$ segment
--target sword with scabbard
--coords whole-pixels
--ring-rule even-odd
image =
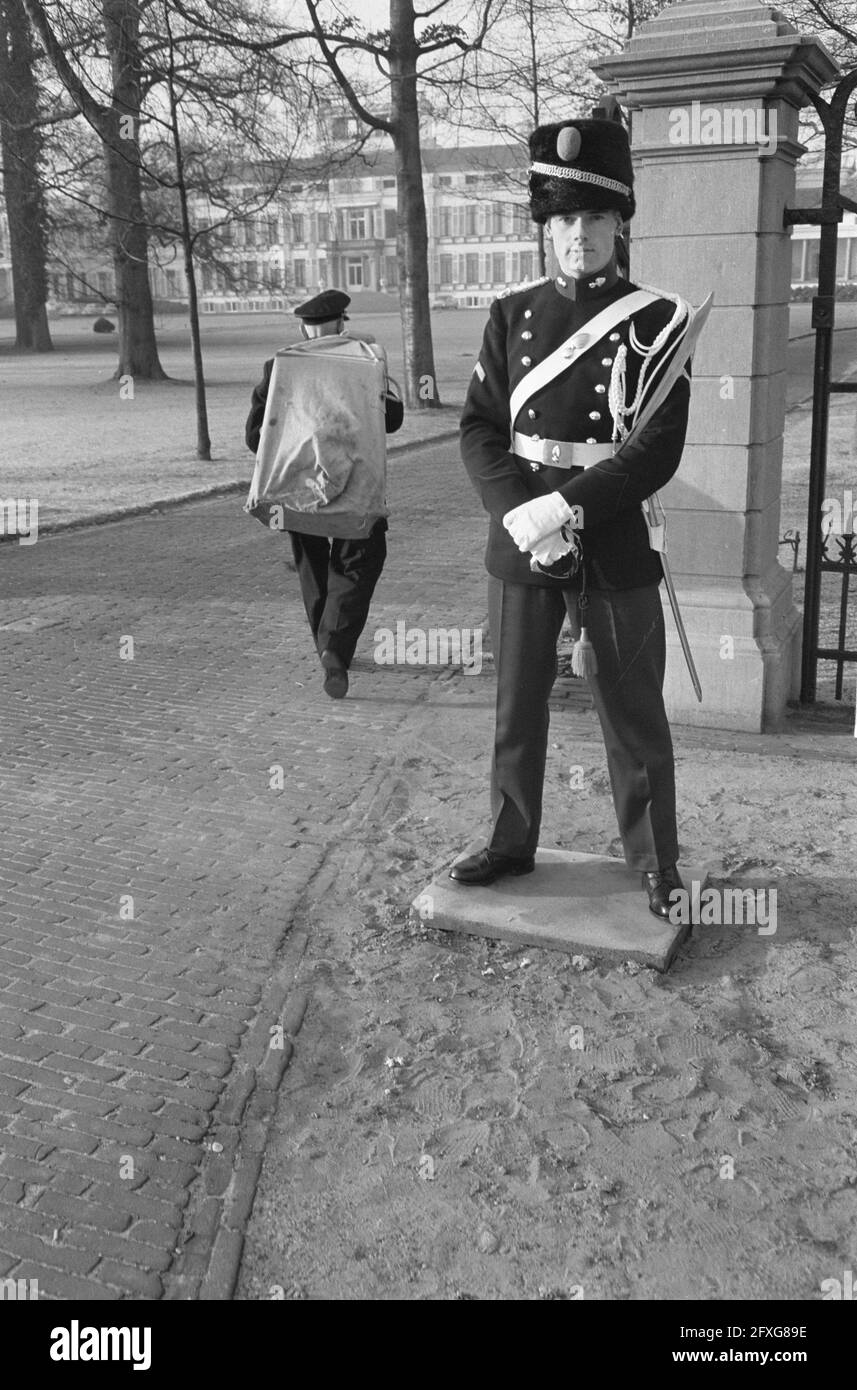
[[[657,492],[641,503],[649,534],[650,547],[659,553],[665,584],[682,649],[697,699],[702,702],[702,690],[682,618],[666,552],[666,517]],[[690,324],[655,391],[642,408],[625,442],[640,433],[663,402],[682,373],[695,348],[697,340],[708,317],[714,296],[710,293],[701,306],[692,312]]]

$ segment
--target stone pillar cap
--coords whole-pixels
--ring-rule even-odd
[[[622,51],[593,65],[593,69],[621,100],[632,107],[656,106],[698,98],[704,100],[761,100],[781,97],[798,107],[840,75],[839,68],[822,42],[815,35],[803,35],[773,7],[758,0],[680,0],[640,27]]]

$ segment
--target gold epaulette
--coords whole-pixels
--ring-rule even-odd
[[[514,294],[532,289],[551,280],[552,276],[546,275],[534,280],[520,283],[509,287],[500,292],[497,296],[498,299],[507,297]]]

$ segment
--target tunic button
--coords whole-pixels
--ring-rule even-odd
[[[532,435],[532,440],[535,442],[540,442],[541,438],[539,434],[536,433]]]
[[[557,283],[562,287],[566,287],[567,283],[565,279],[558,277]]]
[[[532,339],[532,332],[528,330],[524,330],[521,336],[524,340],[528,340]]]
[[[521,359],[522,364],[526,367],[531,366],[532,359],[528,356],[523,356]]]
[[[620,333],[611,333],[609,336],[609,341],[614,342],[618,342],[620,339]]]
[[[541,465],[535,461],[531,461],[530,466],[532,471],[536,472],[540,471]]]
[[[599,383],[595,387],[595,391],[600,394],[605,393],[607,388],[604,384]]]
[[[526,309],[524,313],[524,318],[529,320],[532,316],[532,309]]]
[[[601,359],[601,365],[608,366],[612,365],[613,358],[606,357]]]
[[[594,421],[597,421],[601,419],[601,414],[597,411],[589,412],[589,418]]]
[[[533,408],[529,408],[527,413],[529,418],[533,420],[537,418],[537,413]]]
[[[593,437],[589,437],[585,442],[590,445],[597,443],[596,439]]]

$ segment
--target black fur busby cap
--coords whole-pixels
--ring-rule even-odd
[[[629,141],[626,130],[620,122],[606,119],[582,119],[539,126],[529,137],[530,156],[529,185],[531,215],[536,222],[543,223],[552,215],[560,215],[592,209],[618,209],[625,222],[634,215],[633,174]]]

